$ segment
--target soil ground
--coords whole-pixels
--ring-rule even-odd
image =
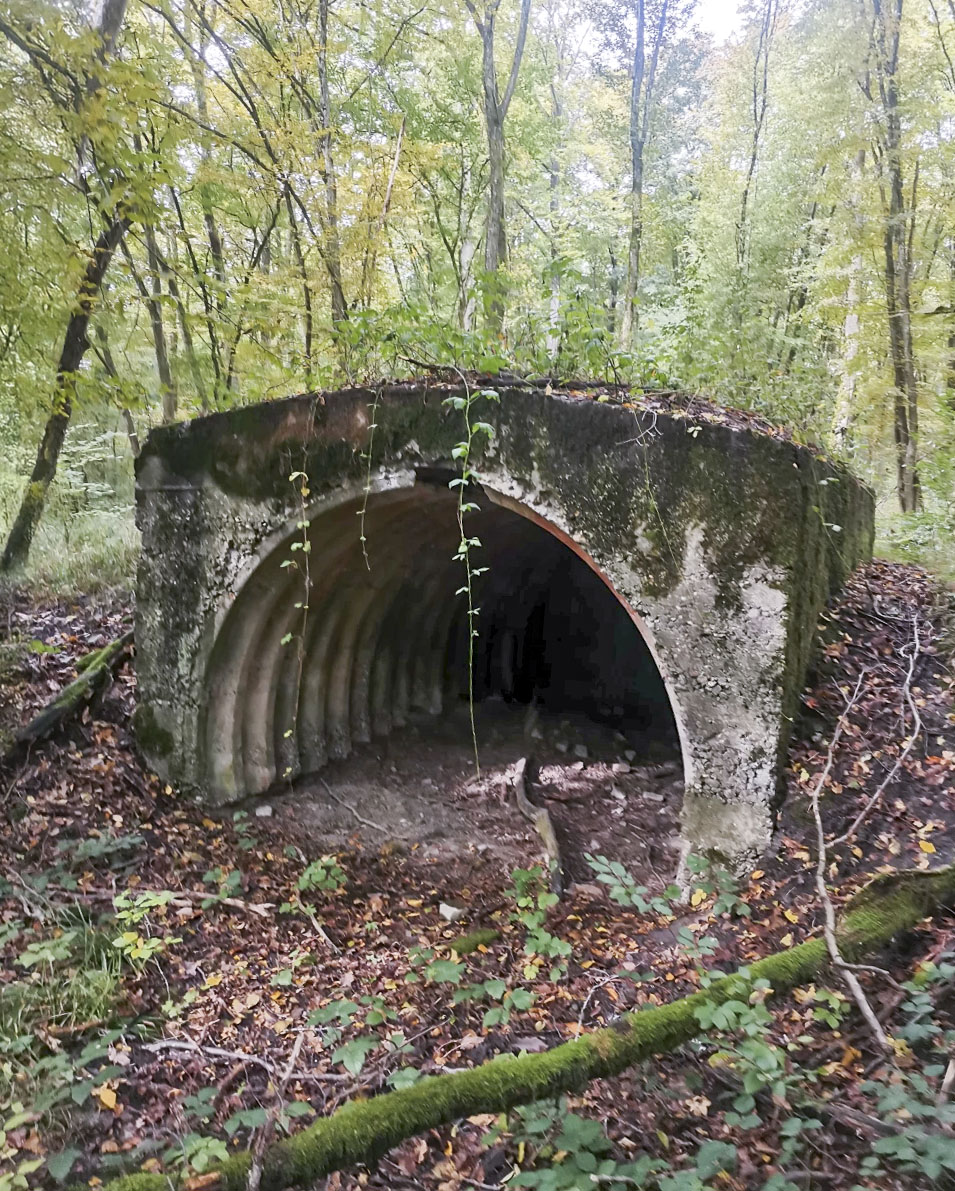
[[[561,716],[499,701],[486,701],[475,709],[481,771],[477,775],[467,710],[464,704],[443,718],[422,717],[383,740],[359,747],[347,760],[330,763],[318,777],[303,778],[292,791],[257,803],[258,815],[271,809],[281,824],[305,830],[324,851],[337,851],[356,838],[367,848],[402,841],[424,858],[461,863],[467,875],[467,857],[488,855],[498,863],[503,878],[542,846],[533,826],[519,811],[513,793],[514,765],[524,756],[531,761],[530,799],[550,812],[558,837],[566,879],[592,882],[593,873],[585,858],[587,852],[623,862],[641,881],[669,882],[674,875],[680,845],[678,817],[682,798],[681,766],[665,743],[650,745],[640,732],[627,733],[579,714]]]

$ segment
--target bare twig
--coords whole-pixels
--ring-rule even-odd
[[[866,802],[846,832],[831,843],[834,848],[848,842],[895,778],[921,732],[922,721],[911,691],[911,685],[919,654],[920,643],[918,618],[916,614],[913,618],[913,644],[908,668],[902,689],[903,696],[911,712],[913,719],[913,726],[903,748],[889,772]]]
[[[603,979],[592,987],[585,998],[578,1016],[576,1037],[580,1037],[583,1027],[583,1023],[587,1008],[594,997],[597,993],[607,986],[614,984],[621,978],[614,976]]]
[[[815,875],[815,885],[824,912],[824,936],[833,965],[839,972],[881,1049],[888,1053],[891,1049],[888,1038],[873,1010],[854,970],[842,958],[836,935],[836,913],[826,884],[827,850],[825,833],[818,799],[832,767],[836,748],[849,714],[858,699],[867,670],[863,670],[838,722],[829,745],[825,765],[810,792],[810,801],[817,834],[817,859]]]
[[[201,1055],[213,1060],[227,1060],[257,1067],[263,1070],[272,1077],[276,1077],[278,1070],[274,1064],[259,1056],[213,1046],[201,1045],[189,1040],[169,1039],[161,1039],[153,1042],[138,1043],[139,1048],[151,1053],[178,1052]],[[293,1071],[286,1079],[286,1085],[291,1079],[296,1082],[317,1084],[333,1082],[352,1082],[350,1076],[327,1073],[316,1074],[307,1072]],[[301,1047],[301,1033],[296,1040],[297,1049],[294,1053],[296,1060]]]
[[[347,810],[356,820],[360,824],[386,834],[398,834],[389,832],[386,828],[379,824],[364,817],[349,803],[335,794],[324,779],[319,776],[319,780],[330,798],[340,806]]]
[[[261,1182],[263,1159],[275,1132],[276,1123],[283,1107],[285,1092],[301,1050],[304,1038],[304,1031],[299,1030],[287,1065],[275,1090],[275,1097],[264,1122],[254,1138],[251,1148],[252,1159],[247,1178],[247,1191],[258,1191]]]

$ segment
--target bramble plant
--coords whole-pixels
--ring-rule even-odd
[[[306,501],[310,493],[310,482],[306,471],[299,470],[289,473],[289,482],[295,486],[298,503],[298,518],[296,525],[299,536],[289,544],[290,553],[296,556],[284,559],[280,565],[282,569],[300,571],[303,588],[301,599],[294,602],[294,609],[301,613],[300,621],[297,634],[289,630],[283,636],[280,643],[285,646],[297,638],[297,686],[301,686],[304,668],[305,646],[312,584],[310,568],[311,543],[308,535],[310,524],[306,511]],[[291,714],[291,721],[283,732],[283,741],[294,741],[298,722],[298,701],[294,700]],[[296,772],[290,756],[283,770],[283,777],[290,781]]]
[[[314,891],[339,892],[344,889],[347,883],[347,879],[344,872],[335,856],[327,854],[309,863],[297,880],[297,889],[301,892]]]
[[[585,859],[595,874],[598,882],[608,885],[611,899],[619,905],[635,909],[642,914],[654,913],[660,915],[672,915],[672,903],[679,898],[681,892],[678,886],[670,885],[661,896],[648,897],[648,887],[637,884],[626,868],[619,861],[611,861],[604,855],[596,856],[587,852]]]
[[[524,977],[529,980],[537,978],[544,959],[558,960],[550,968],[549,975],[552,982],[559,979],[567,973],[566,959],[572,952],[572,946],[546,929],[547,912],[560,902],[558,896],[550,890],[541,867],[535,866],[529,869],[517,869],[512,872],[513,887],[509,892],[517,907],[510,919],[526,927],[524,951],[531,959],[524,965]]]

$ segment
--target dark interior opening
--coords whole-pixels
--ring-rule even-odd
[[[603,578],[561,540],[525,517],[484,500],[469,520],[469,531],[482,543],[472,551],[472,567],[487,568],[474,582],[474,601],[477,608],[473,674],[475,702],[495,701],[538,709],[545,716],[570,715],[622,731],[634,747],[659,754],[679,755],[678,735],[669,698],[651,651],[629,613]],[[467,700],[468,648],[466,603],[462,607],[449,638],[446,671],[449,684],[459,699]]]

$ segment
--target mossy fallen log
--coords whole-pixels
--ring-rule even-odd
[[[351,1103],[299,1133],[272,1146],[264,1156],[260,1191],[276,1191],[305,1185],[342,1168],[372,1162],[409,1137],[471,1115],[500,1112],[537,1100],[580,1091],[593,1079],[617,1075],[640,1060],[670,1051],[703,1031],[694,1013],[700,1006],[748,997],[753,981],[765,978],[776,995],[816,978],[829,964],[824,938],[816,938],[751,964],[744,974],[737,972],[677,1001],[628,1014],[618,1022],[542,1053],[500,1057],[465,1072],[424,1078],[410,1088]],[[938,909],[955,906],[955,865],[937,870],[880,876],[868,885],[849,903],[837,932],[841,954],[851,962],[879,949]],[[248,1153],[235,1154],[218,1169],[218,1180],[203,1191],[243,1191],[251,1159]],[[166,1179],[158,1174],[130,1175],[107,1184],[103,1191],[169,1191]]]
[[[476,951],[482,946],[486,947],[501,938],[501,932],[493,928],[480,928],[460,937],[449,944],[450,949],[461,957],[469,955]]]
[[[15,744],[21,746],[34,743],[49,736],[62,724],[74,716],[106,689],[123,660],[133,640],[133,631],[129,630],[120,637],[81,659],[77,664],[78,677],[65,687],[26,725],[15,734]]]

